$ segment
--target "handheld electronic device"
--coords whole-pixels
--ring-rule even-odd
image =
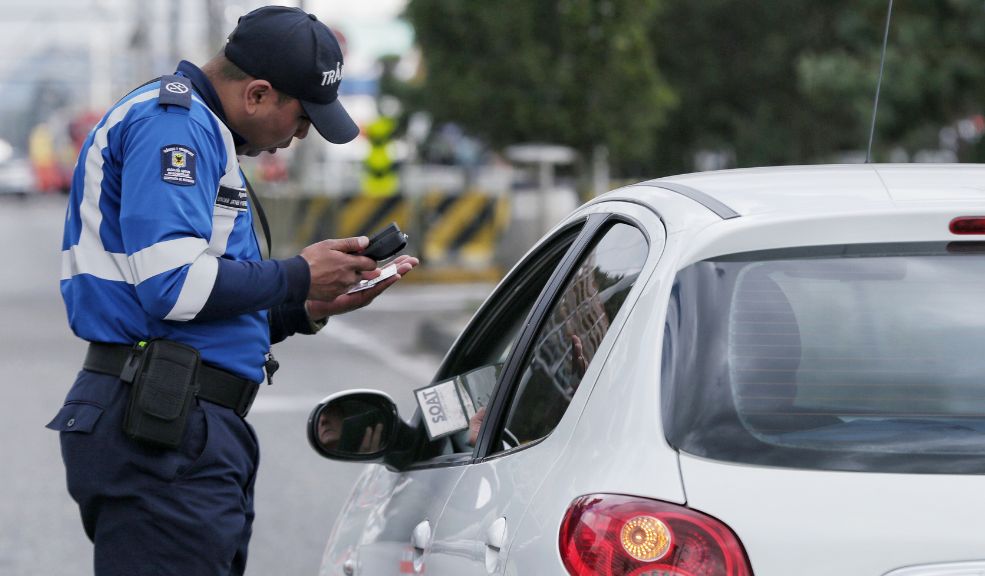
[[[370,237],[368,246],[361,254],[379,261],[384,260],[392,256],[404,248],[407,244],[408,236],[401,231],[395,222],[391,222],[387,227]]]

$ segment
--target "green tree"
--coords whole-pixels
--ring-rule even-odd
[[[453,121],[496,147],[529,140],[569,144],[587,155],[596,144],[607,144],[617,177],[650,177],[693,170],[696,151],[728,150],[738,166],[816,163],[838,160],[845,151],[865,154],[879,67],[888,0],[757,0],[500,0],[494,3],[453,0],[411,0],[406,11],[422,49],[424,70],[419,86],[402,94],[412,107],[427,109],[439,121]],[[985,7],[980,0],[896,0],[889,40],[874,149],[875,161],[887,160],[891,149],[902,147],[909,152],[937,147],[940,128],[972,114],[980,114],[985,93]],[[985,143],[965,143],[959,150],[962,160],[985,160]]]
[[[679,106],[668,125],[659,132],[660,149],[656,158],[660,173],[672,173],[690,170],[694,153],[701,149],[732,149],[739,164],[773,164],[804,155],[812,145],[799,137],[811,123],[810,115],[801,114],[803,104],[797,89],[796,56],[828,34],[822,15],[826,4],[803,0],[766,0],[758,2],[739,2],[728,0],[668,0],[661,17],[653,22],[653,36],[660,69],[680,95]]]
[[[985,69],[980,60],[985,47],[985,7],[979,0],[924,0],[907,2],[895,1],[886,58],[885,71],[880,98],[874,153],[877,159],[884,159],[890,148],[899,146],[910,151],[938,147],[938,129],[968,115],[982,112],[982,98],[985,93]],[[858,140],[867,141],[880,55],[887,1],[869,0],[843,7],[833,17],[833,48],[801,54],[798,61],[799,88],[810,108],[819,118],[838,119],[832,124]]]
[[[424,73],[418,101],[439,121],[452,121],[496,147],[521,142],[550,142],[572,146],[586,157],[597,144],[606,145],[615,164],[645,161],[653,155],[654,139],[675,99],[656,68],[653,47],[647,33],[658,9],[657,0],[502,0],[494,2],[464,2],[460,0],[410,0],[405,14],[414,27],[423,58]]]
[[[833,160],[839,152],[866,150],[888,4],[887,0],[764,0],[754,3],[723,0],[668,0],[660,17],[652,22],[658,66],[680,97],[677,113],[658,132],[659,147],[653,167],[661,174],[691,170],[694,152],[703,149],[731,149],[739,166],[822,162]],[[937,147],[938,128],[980,110],[985,78],[980,56],[985,48],[985,10],[979,0],[895,1],[880,102],[874,153],[876,160],[887,159],[889,149],[900,146],[910,151]]]

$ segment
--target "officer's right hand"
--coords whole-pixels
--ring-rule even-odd
[[[300,254],[309,264],[311,282],[307,298],[313,300],[329,301],[345,293],[361,280],[375,277],[380,272],[370,273],[377,270],[377,263],[373,259],[355,254],[368,247],[368,237],[362,236],[339,239],[328,239],[309,246],[303,249]]]

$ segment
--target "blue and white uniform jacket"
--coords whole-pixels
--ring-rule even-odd
[[[63,241],[61,289],[71,327],[77,336],[89,341],[128,344],[153,338],[173,339],[199,349],[202,361],[254,381],[263,381],[263,364],[270,347],[272,326],[275,341],[308,325],[302,308],[310,279],[307,264],[299,256],[288,260],[261,260],[245,183],[235,152],[235,135],[225,126],[221,103],[201,70],[183,61],[176,76],[165,77],[135,90],[112,107],[90,133],[81,150],[72,183]]]

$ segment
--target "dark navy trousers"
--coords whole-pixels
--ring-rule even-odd
[[[173,450],[146,445],[125,436],[122,425],[130,387],[112,376],[82,370],[68,394],[64,405],[48,427],[59,431],[69,493],[79,505],[84,529],[94,544],[95,576],[228,576],[244,574],[254,514],[253,493],[259,454],[256,438],[251,426],[231,410],[199,399],[191,412],[182,445]]]

